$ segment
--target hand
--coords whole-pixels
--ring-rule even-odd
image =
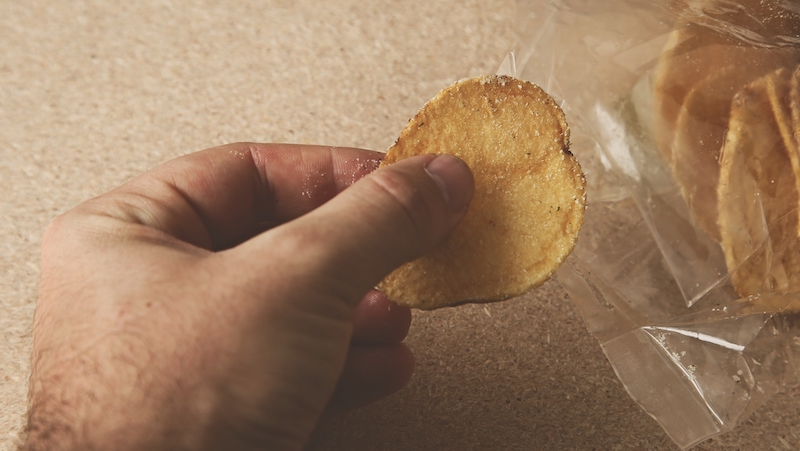
[[[28,437],[24,449],[198,450],[203,449],[301,449],[324,410],[366,404],[401,388],[410,377],[414,359],[402,342],[410,322],[410,312],[388,301],[371,287],[399,265],[421,255],[442,241],[465,214],[474,186],[467,166],[455,157],[430,155],[410,158],[374,172],[382,155],[362,150],[298,146],[236,144],[202,151],[166,163],[115,190],[87,202],[57,218],[46,231],[43,242],[40,294],[35,319]]]

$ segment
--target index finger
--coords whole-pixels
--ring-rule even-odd
[[[181,157],[158,166],[124,185],[88,203],[91,208],[127,221],[141,224],[158,229],[176,238],[210,250],[220,250],[234,246],[272,226],[292,220],[314,209],[377,168],[383,157],[382,153],[360,149],[302,145],[238,143],[209,149]]]

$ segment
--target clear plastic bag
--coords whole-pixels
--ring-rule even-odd
[[[798,81],[800,77],[800,6],[788,0],[607,0],[556,0],[549,2],[517,0],[517,44],[498,71],[537,83],[561,103],[570,124],[573,150],[587,174],[589,205],[577,248],[555,276],[579,306],[590,332],[596,337],[630,395],[659,422],[678,445],[685,448],[730,429],[774,395],[800,371],[800,259],[798,206],[800,187],[800,114]]]

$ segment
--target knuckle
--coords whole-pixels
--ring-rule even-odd
[[[45,247],[58,242],[71,227],[71,216],[74,214],[70,211],[57,215],[46,227],[42,237],[42,243]]]

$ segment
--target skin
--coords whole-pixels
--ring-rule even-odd
[[[473,189],[472,174],[456,157],[423,155],[374,171],[383,155],[365,150],[289,145],[235,144],[201,151],[163,164],[115,190],[84,203],[53,220],[43,239],[40,294],[35,317],[29,418],[23,450],[199,450],[302,449],[321,415],[370,403],[400,389],[410,378],[414,359],[402,342],[411,321],[410,313],[371,288],[396,267],[427,252],[444,240],[465,214]]]

